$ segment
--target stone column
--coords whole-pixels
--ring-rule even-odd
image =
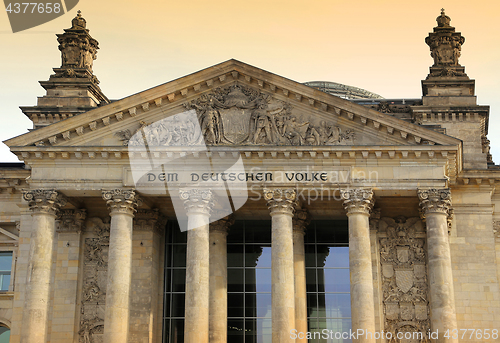
[[[78,314],[79,302],[77,301],[79,292],[78,287],[81,270],[80,252],[82,243],[81,237],[86,217],[86,212],[83,208],[79,210],[71,209],[60,210],[57,231],[58,233],[57,246],[56,269],[54,281],[54,298],[52,320],[51,343],[60,343],[73,342],[78,340],[79,322]]]
[[[349,236],[349,257],[351,301],[352,331],[363,330],[364,335],[360,335],[352,342],[367,343],[374,343],[375,327],[374,296],[370,239],[369,224],[369,216],[374,203],[372,190],[362,189],[350,189],[346,190],[341,190],[341,195],[344,202],[344,207],[348,216]]]
[[[292,219],[296,205],[296,191],[293,189],[264,189],[264,198],[267,202],[272,220],[272,332],[272,343],[279,343],[293,342],[290,331],[295,329],[294,264],[293,237]]]
[[[25,305],[23,311],[21,338],[21,343],[46,343],[47,329],[48,324],[47,319],[49,310],[51,281],[51,273],[54,241],[55,237],[55,223],[56,215],[60,207],[65,205],[66,201],[56,190],[44,190],[38,189],[23,192],[23,196],[24,200],[28,201],[32,216],[32,231],[30,241],[30,251],[26,284],[25,301]]]
[[[183,200],[188,219],[186,270],[185,316],[185,331],[184,342],[208,343],[209,338],[209,220],[213,204],[214,196],[210,190],[191,189],[187,190],[179,190],[181,200]]]
[[[418,191],[422,216],[426,223],[427,235],[430,306],[431,328],[433,332],[439,330],[439,337],[435,342],[458,342],[458,340],[444,337],[445,332],[449,329],[451,331],[457,329],[457,324],[455,308],[453,280],[450,249],[448,235],[448,219],[451,213],[451,194],[450,189],[422,189]]]
[[[294,270],[295,280],[294,284],[295,292],[295,329],[299,332],[308,332],[307,311],[306,275],[305,270],[305,255],[304,240],[305,230],[309,222],[309,216],[307,210],[302,209],[297,211],[293,220],[293,241],[294,263]],[[308,343],[306,338],[299,338],[295,340],[297,342]]]
[[[209,259],[210,263],[209,272],[209,285],[210,289],[209,294],[209,341],[212,343],[227,343],[227,235],[229,228],[234,222],[233,217],[226,217],[210,224],[210,230],[209,237],[210,241],[209,252]]]
[[[103,191],[102,195],[107,204],[111,218],[108,263],[104,331],[104,343],[127,343],[129,331],[129,315],[130,293],[132,262],[132,242],[133,220],[136,210],[138,197],[134,190],[117,189],[109,191]]]

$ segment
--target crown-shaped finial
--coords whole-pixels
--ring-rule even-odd
[[[80,10],[77,11],[77,15],[72,21],[72,25],[71,29],[85,29],[86,27],[86,20],[82,17],[81,12]]]
[[[451,18],[445,14],[445,10],[443,7],[441,10],[441,15],[436,18],[437,24],[438,22],[438,27],[450,27]]]

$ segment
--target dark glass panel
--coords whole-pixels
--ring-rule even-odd
[[[337,246],[335,247],[329,247],[329,253],[326,260],[324,267],[333,268],[349,268],[349,247],[341,247]]]
[[[315,244],[315,225],[313,221],[307,228],[304,237],[304,241],[306,244],[309,243]]]
[[[229,231],[227,238],[227,242],[230,243],[243,243],[244,241],[244,221],[235,221],[234,225],[232,225]]]
[[[179,343],[184,342],[184,319],[174,319],[172,320],[171,331],[171,338],[170,342],[175,343]]]
[[[165,269],[164,279],[165,285],[165,292],[170,292],[171,290],[171,275],[172,271],[169,267],[168,269]]]
[[[162,342],[166,343],[171,342],[170,337],[170,319],[165,319],[163,322],[163,338]]]
[[[244,288],[243,269],[228,269],[227,279],[228,281],[228,292],[243,292]]]
[[[306,291],[309,292],[315,292],[317,291],[316,276],[316,269],[314,268],[307,268],[306,271]]]
[[[243,257],[244,245],[242,244],[228,244],[227,247],[227,266],[230,267],[243,267]]]
[[[166,244],[165,247],[165,262],[164,264],[165,268],[169,267],[171,266],[172,250],[172,245],[168,244]],[[168,238],[168,233],[167,236]]]
[[[172,296],[172,310],[171,317],[184,317],[185,313],[185,294],[183,293],[173,293]]]
[[[318,318],[325,318],[326,316],[326,304],[325,293],[319,293],[317,294],[318,300]]]
[[[323,269],[325,277],[324,280],[324,288],[325,292],[350,292],[350,276],[349,269]],[[318,269],[318,274],[320,274],[322,270]]]
[[[317,293],[307,293],[307,305],[308,311],[307,309],[308,317],[317,317],[318,315],[317,297]]]
[[[257,315],[257,293],[246,293],[245,296],[245,316],[248,317],[256,317]]]
[[[271,243],[271,220],[267,220],[265,221],[249,221],[245,222],[245,242],[248,243],[252,242],[253,243]]]
[[[342,221],[316,221],[316,243],[333,243],[337,244],[348,243],[348,222],[344,220]]]
[[[185,269],[173,269],[173,282],[172,291],[175,292],[185,292],[186,271]]]
[[[228,307],[228,317],[244,317],[244,294],[242,293],[228,293],[228,299],[227,297]]]
[[[249,319],[245,320],[245,343],[260,343],[257,339],[258,328],[257,325],[257,319],[255,318],[253,319]]]
[[[173,267],[186,267],[186,245],[174,245],[172,246],[173,254]]]
[[[306,268],[311,267],[316,267],[315,246],[316,245],[310,244],[306,244],[305,247],[305,264]]]
[[[324,269],[320,268],[318,268],[317,271],[317,291],[321,293],[321,292],[325,292],[325,278]]]
[[[179,227],[176,224],[176,226],[172,228],[173,239],[173,243],[182,243],[186,244],[187,242],[187,231],[181,232]]]
[[[228,324],[227,341],[233,343],[243,343],[244,341],[244,320],[242,319],[228,319]],[[184,342],[187,343],[189,342]]]
[[[170,306],[171,302],[170,296],[171,298],[171,294],[166,294],[164,297],[164,317],[171,317],[171,310]]]

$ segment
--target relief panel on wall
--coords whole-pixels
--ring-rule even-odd
[[[430,342],[426,335],[430,329],[426,256],[426,243],[424,226],[419,217],[407,218],[400,216],[393,218],[381,218],[378,224],[379,233],[378,237],[379,245],[382,288],[382,298],[384,313],[384,332],[391,332],[393,338],[386,342]],[[411,339],[398,339],[398,332],[400,337],[409,337],[411,332]],[[420,339],[414,333],[423,333]]]

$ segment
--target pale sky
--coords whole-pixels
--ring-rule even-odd
[[[32,125],[18,107],[36,105],[36,98],[46,93],[37,82],[48,80],[53,68],[61,65],[56,34],[70,27],[77,8],[81,10],[93,38],[99,41],[100,48],[93,72],[99,79],[101,88],[109,99],[119,99],[233,58],[299,82],[314,81],[331,81],[363,88],[388,98],[421,98],[421,80],[425,79],[433,62],[424,39],[436,24],[435,20],[443,6],[452,20],[450,24],[466,38],[460,61],[471,79],[475,79],[478,104],[491,106],[489,131],[494,161],[500,164],[500,68],[497,62],[500,56],[500,1],[426,0],[413,2],[398,0],[323,0],[277,0],[231,1],[227,0],[181,1],[81,0],[73,11],[46,24],[15,34],[11,31],[6,12],[0,14],[1,77],[0,92],[0,141],[25,133]],[[18,161],[4,144],[0,142],[0,162]]]

